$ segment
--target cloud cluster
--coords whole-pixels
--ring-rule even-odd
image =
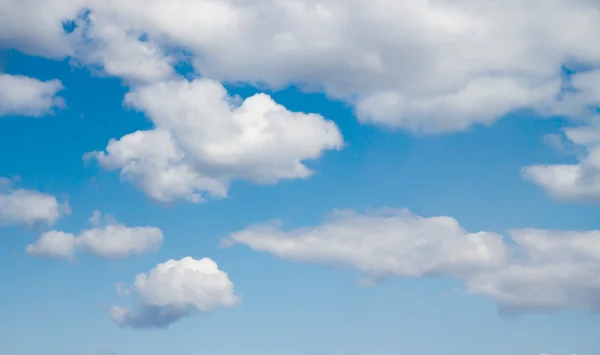
[[[202,201],[206,195],[217,197],[226,196],[230,181],[235,178],[261,183],[274,183],[283,179],[306,178],[313,172],[304,164],[305,160],[318,158],[325,150],[339,149],[344,142],[336,125],[319,115],[293,112],[274,102],[268,95],[258,94],[236,103],[237,98],[231,97],[220,83],[207,79],[197,79],[192,81],[180,80],[162,82],[136,88],[126,95],[125,102],[130,106],[144,112],[154,123],[157,128],[147,131],[138,131],[109,142],[105,152],[94,152],[86,156],[95,158],[107,169],[119,169],[124,178],[135,183],[154,199],[169,202],[180,198],[195,202]]]
[[[528,109],[541,116],[561,115],[581,119],[583,131],[596,113],[588,109],[597,103],[599,88],[596,69],[600,64],[600,50],[588,44],[600,41],[600,5],[590,0],[480,1],[417,0],[413,1],[377,0],[287,0],[214,1],[208,0],[72,0],[10,1],[4,2],[0,17],[0,46],[13,47],[32,54],[54,57],[72,56],[77,62],[122,78],[134,88],[125,102],[147,113],[158,126],[169,127],[125,136],[106,147],[114,150],[131,149],[141,155],[107,154],[104,165],[121,171],[122,175],[138,184],[153,198],[164,202],[182,198],[198,202],[204,195],[223,196],[231,178],[277,180],[291,175],[293,179],[306,174],[302,161],[319,155],[293,151],[296,145],[280,147],[290,139],[289,135],[272,145],[272,136],[279,133],[269,123],[261,135],[257,128],[235,127],[237,108],[219,85],[206,79],[188,82],[178,77],[173,67],[183,61],[191,63],[197,73],[220,82],[245,83],[278,89],[293,84],[308,90],[318,90],[352,105],[360,121],[424,133],[456,132],[480,124],[487,125],[512,112]],[[597,181],[592,145],[589,158],[577,165],[535,166],[524,169],[524,176],[560,198],[598,200]],[[264,114],[277,105],[264,97],[247,99],[262,104],[246,113],[258,127],[267,122]],[[167,90],[193,99],[189,103],[178,99],[164,109],[146,100],[162,95]],[[341,139],[331,132],[320,141],[310,141],[319,152],[339,147]],[[269,153],[255,149],[252,156],[238,153],[253,139],[255,145],[270,148]],[[282,119],[279,124],[285,133],[296,128],[290,120]],[[168,154],[152,151],[145,142],[153,142],[167,150]],[[323,132],[323,123],[308,119],[316,132]],[[577,74],[565,83],[565,66]],[[199,147],[195,142],[211,137],[210,146]],[[224,153],[219,145],[228,140],[232,150]],[[262,153],[255,172],[248,169]],[[206,120],[231,122],[222,127]],[[276,161],[275,166],[262,166],[266,160]],[[148,155],[157,158],[157,164],[148,163]],[[289,154],[271,155],[280,148]],[[569,84],[576,89],[564,91]],[[206,128],[197,130],[198,122]]]
[[[130,89],[124,104],[144,113],[154,124],[154,129],[135,132],[110,141],[104,150],[87,154],[104,168],[117,171],[152,198],[165,203],[181,199],[193,202],[227,196],[229,185],[235,178],[262,184],[309,177],[312,173],[306,162],[343,146],[343,138],[336,124],[317,114],[292,112],[263,93],[243,99],[230,96],[221,83],[242,83],[277,89],[291,85],[324,93],[352,105],[360,122],[424,133],[454,132],[492,123],[508,113],[526,109],[540,116],[566,116],[574,123],[564,131],[566,139],[586,152],[576,163],[524,166],[522,176],[561,200],[600,200],[600,129],[597,124],[600,90],[600,47],[589,44],[600,42],[600,4],[589,0],[416,0],[408,1],[386,0],[8,0],[0,3],[0,47],[53,58],[70,57],[76,62],[126,80]],[[238,243],[291,260],[354,268],[374,279],[388,275],[407,277],[450,277],[462,280],[468,292],[489,297],[508,310],[600,309],[600,231],[553,231],[533,229],[513,230],[504,235],[490,232],[467,233],[453,217],[418,217],[406,210],[382,210],[372,214],[339,211],[322,225],[286,231],[273,224],[256,225],[230,235],[225,245]],[[230,278],[211,260],[186,258],[161,263],[148,273],[138,275],[131,289],[137,300],[136,308],[112,307],[111,316],[118,324],[137,328],[166,326],[184,316],[238,303]],[[30,255],[69,258],[78,250],[106,258],[120,258],[157,249],[162,244],[162,231],[153,227],[127,227],[111,220],[77,234],[49,231],[26,249]],[[61,82],[0,74],[0,115],[42,116],[61,104]],[[35,191],[7,189],[0,192],[0,225],[44,223],[51,224],[66,210],[53,197]],[[193,80],[182,79],[173,68],[186,59],[199,75]],[[565,79],[565,67],[576,72]],[[99,224],[102,216],[94,215],[92,223]]]
[[[213,260],[206,258],[198,260],[188,257],[178,260],[169,260],[158,265],[149,272],[138,274],[132,286],[132,291],[136,298],[137,304],[134,312],[127,308],[115,306],[111,308],[110,313],[114,321],[121,326],[136,328],[166,327],[180,319],[198,313],[204,313],[219,307],[232,307],[239,303],[239,298],[234,292],[234,285],[229,278],[227,273],[221,271]]]
[[[172,76],[171,66],[183,57],[172,53],[174,48],[183,50],[199,73],[217,80],[263,84],[276,88],[295,83],[309,89],[325,90],[330,96],[343,99],[354,105],[361,120],[419,131],[439,132],[461,130],[478,123],[489,124],[506,113],[524,108],[545,109],[553,102],[561,87],[561,64],[595,66],[600,62],[600,51],[588,45],[598,39],[599,25],[594,19],[600,14],[600,8],[595,2],[585,0],[517,1],[429,1],[355,0],[349,1],[295,0],[283,2],[274,0],[229,1],[185,0],[119,1],[80,0],[32,2],[7,2],[12,17],[5,20],[5,43],[33,53],[73,55],[84,63],[101,67],[108,73],[135,81],[152,82]],[[62,22],[73,18],[77,27],[71,32],[62,31]],[[36,19],[43,25],[25,26]],[[49,43],[60,50],[52,51],[45,47]]]
[[[38,117],[52,112],[52,108],[62,107],[64,103],[62,99],[56,94],[64,88],[59,80],[41,81],[37,79],[19,75],[0,74],[0,117],[10,115],[27,116]]]
[[[86,252],[105,259],[121,259],[130,256],[158,250],[162,244],[163,234],[159,228],[147,226],[141,227],[128,227],[118,223],[110,218],[105,218],[105,225],[83,230],[77,235],[60,231],[50,231],[42,234],[36,242],[27,246],[26,251],[30,256],[56,258],[72,258],[76,251]],[[91,220],[93,224],[99,224],[102,220],[100,213],[96,211]]]
[[[184,0],[120,1],[80,0],[81,6],[90,10],[76,20],[79,30],[60,36],[83,61],[96,63],[110,74],[145,81],[152,81],[169,75],[168,65],[178,60],[172,49],[183,49],[198,72],[216,80],[267,85],[274,88],[295,84],[314,90],[323,90],[331,96],[352,103],[361,121],[425,132],[443,132],[461,130],[476,124],[488,124],[511,111],[523,109],[545,110],[553,102],[561,87],[561,64],[596,66],[600,61],[600,50],[588,45],[599,39],[600,25],[595,20],[600,14],[600,7],[594,2],[586,0],[516,1],[466,1],[424,0],[410,1],[376,0],[327,1],[319,0],[264,0],[236,1]],[[75,0],[71,0],[51,13],[72,14]]]
[[[488,232],[470,233],[461,228],[457,220],[450,217],[419,217],[406,210],[385,209],[369,214],[362,214],[352,211],[338,211],[321,225],[285,231],[272,224],[259,224],[234,233],[223,241],[224,245],[243,244],[255,250],[267,252],[284,259],[357,269],[366,277],[374,279],[385,276],[418,277],[451,277],[463,280],[469,293],[486,296],[498,302],[502,309],[509,311],[551,311],[570,308],[600,311],[600,231],[557,231],[530,229],[508,231],[506,236]]]
[[[22,225],[31,226],[37,224],[53,225],[62,214],[70,214],[70,209],[67,203],[59,203],[55,197],[51,195],[32,190],[20,189],[11,189],[12,182],[8,179],[4,178],[0,178],[0,226],[17,225]]]

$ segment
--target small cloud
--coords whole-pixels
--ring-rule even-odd
[[[165,328],[180,319],[199,313],[204,313],[220,307],[232,307],[239,303],[239,297],[234,294],[234,285],[230,280],[227,273],[220,270],[215,262],[207,258],[196,260],[190,257],[186,257],[180,260],[170,260],[157,266],[148,273],[138,274],[131,289],[137,296],[137,306],[133,311],[125,307],[115,306],[110,309],[111,318],[120,326],[135,328]]]
[[[0,226],[17,225],[23,225],[30,226],[42,223],[42,224],[53,225],[60,216],[64,214],[70,214],[71,210],[67,202],[59,203],[54,196],[33,190],[19,189],[15,189],[11,188],[14,183],[14,179],[0,178]]]
[[[148,226],[130,227],[120,224],[109,215],[103,216],[99,211],[95,211],[89,221],[95,227],[83,230],[77,235],[60,231],[52,231],[42,234],[37,241],[26,248],[27,254],[35,256],[71,259],[75,251],[84,251],[106,259],[120,259],[130,256],[158,250],[162,244],[163,234],[159,228]]]

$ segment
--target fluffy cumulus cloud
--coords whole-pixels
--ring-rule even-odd
[[[197,79],[192,81],[182,80],[167,81],[137,88],[127,94],[125,101],[128,105],[144,112],[152,119],[157,128],[147,131],[139,131],[109,142],[105,152],[94,152],[87,156],[96,158],[104,168],[120,170],[123,177],[135,183],[151,197],[160,201],[171,201],[181,198],[196,202],[202,201],[205,195],[216,197],[226,196],[229,183],[234,178],[243,179],[259,183],[274,183],[282,179],[306,178],[313,172],[304,164],[305,160],[318,158],[324,151],[341,148],[343,139],[336,125],[319,115],[293,112],[274,102],[268,95],[258,94],[239,102],[238,98],[229,96],[226,90],[220,83],[207,79]]]
[[[37,79],[25,76],[4,74],[0,73],[0,117],[8,115],[29,116],[38,117],[52,112],[53,108],[63,106],[63,100],[56,94],[64,88],[59,80],[41,81]]]
[[[132,311],[128,308],[116,306],[110,309],[110,314],[114,321],[121,326],[137,328],[167,327],[172,323],[182,318],[198,313],[204,313],[219,307],[233,307],[240,301],[234,292],[234,285],[229,278],[228,274],[220,270],[213,260],[206,258],[196,260],[190,257],[186,257],[179,260],[170,260],[158,265],[148,273],[142,273],[137,275],[131,289],[137,300],[136,308]]]
[[[414,1],[379,0],[244,0],[133,0],[125,2],[116,0],[12,0],[4,3],[1,42],[34,53],[69,53],[85,62],[97,64],[111,74],[133,79],[156,80],[170,75],[169,66],[183,57],[173,53],[185,53],[199,73],[216,80],[255,83],[276,88],[295,83],[311,90],[323,90],[331,96],[352,103],[361,121],[425,132],[441,132],[461,130],[476,124],[488,124],[513,110],[530,109],[546,112],[561,89],[561,65],[583,65],[590,67],[600,65],[600,50],[588,44],[600,41],[600,7],[597,2],[587,0],[477,1],[418,0]],[[79,27],[67,34],[60,23],[73,18]]]
[[[100,70],[109,75],[123,78],[131,84],[138,84],[166,79],[174,75],[174,71],[172,66],[177,59],[164,53],[156,43],[142,40],[142,33],[128,30],[129,24],[119,22],[109,16],[105,16],[94,12],[86,14],[75,22],[76,27],[70,37],[73,42],[74,56],[80,63]]]
[[[137,255],[158,250],[162,244],[163,234],[159,228],[147,226],[141,227],[128,227],[118,223],[111,218],[102,218],[99,212],[95,212],[91,220],[95,227],[83,230],[77,235],[60,231],[52,231],[42,234],[37,241],[26,248],[27,253],[31,256],[57,258],[71,258],[76,251],[86,252],[105,259],[121,259],[133,255]],[[105,226],[99,226],[102,222]]]
[[[33,190],[19,189],[11,189],[12,183],[9,179],[0,178],[0,226],[17,225],[25,225],[29,226],[37,224],[42,224],[53,225],[60,216],[64,214],[70,214],[70,209],[67,203],[59,203],[54,196]]]
[[[224,245],[243,244],[255,250],[270,253],[284,259],[357,269],[369,278],[388,276],[416,277],[421,276],[451,277],[463,280],[468,293],[486,296],[498,302],[503,309],[509,311],[547,311],[571,308],[600,311],[600,231],[556,231],[529,229],[510,231],[504,236],[488,232],[470,233],[461,228],[457,220],[450,217],[419,217],[406,210],[381,210],[368,214],[346,211],[337,212],[321,225],[285,231],[273,224],[254,225],[233,234],[223,240]]]
[[[107,154],[104,164],[121,170],[123,176],[134,181],[156,199],[166,201],[182,198],[197,201],[205,194],[224,195],[231,177],[260,177],[269,180],[302,175],[302,160],[315,155],[289,154],[297,146],[285,147],[283,157],[264,153],[255,170],[247,167],[257,162],[238,152],[248,148],[246,140],[256,140],[255,145],[276,150],[281,142],[271,145],[271,124],[257,135],[254,126],[235,127],[236,133],[220,125],[208,124],[206,117],[216,121],[236,122],[237,108],[224,109],[225,101],[216,98],[223,89],[215,88],[212,94],[199,87],[217,87],[203,80],[187,83],[180,79],[172,67],[183,61],[191,63],[197,73],[220,82],[241,82],[278,89],[293,84],[308,90],[322,91],[353,106],[360,121],[424,133],[452,132],[494,123],[498,118],[515,111],[528,110],[540,116],[562,115],[577,118],[598,96],[599,81],[583,71],[600,67],[600,49],[588,44],[600,41],[600,4],[589,0],[469,0],[459,1],[437,0],[248,0],[129,0],[9,0],[0,5],[0,45],[50,57],[71,56],[75,61],[125,79],[133,89],[127,101],[144,111],[163,127],[158,131],[136,132],[110,144],[114,152],[126,149],[158,158],[155,164],[132,154],[123,162],[124,153]],[[555,195],[566,198],[597,199],[597,178],[590,178],[595,154],[590,151],[590,158],[578,165],[534,166],[523,174]],[[175,104],[159,107],[146,99],[167,89],[175,90],[172,96],[201,91],[218,101],[212,102],[196,97],[190,102],[175,100]],[[261,95],[240,106],[261,106],[251,115],[256,126],[269,121],[263,115],[265,108],[277,106]],[[564,66],[581,74],[573,78],[573,86],[581,86],[565,99]],[[139,146],[151,141],[166,148],[165,156]],[[331,136],[315,144],[323,151],[332,147]],[[204,148],[190,141],[193,134],[196,143],[213,136]],[[229,151],[218,146],[230,138]],[[199,122],[207,127],[200,133],[194,126]],[[274,164],[260,165],[270,158]],[[203,102],[202,107],[194,107],[194,102]]]

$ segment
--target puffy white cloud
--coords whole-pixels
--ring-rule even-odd
[[[239,303],[239,299],[234,292],[234,285],[229,278],[227,273],[221,271],[213,260],[206,258],[196,260],[190,257],[186,257],[179,260],[169,260],[158,265],[148,273],[137,274],[131,289],[137,299],[137,306],[134,311],[118,306],[112,307],[110,312],[113,319],[118,325],[136,328],[166,327],[183,317],[189,316],[199,312],[204,313],[219,307],[232,307]]]
[[[70,259],[73,256],[75,236],[72,234],[59,231],[51,231],[42,234],[38,240],[33,244],[27,245],[26,250],[27,254],[39,257],[62,258]]]
[[[108,74],[126,79],[130,84],[137,84],[156,81],[168,78],[174,75],[172,64],[176,63],[174,57],[165,55],[160,47],[153,42],[142,40],[143,33],[138,31],[131,31],[129,24],[116,22],[108,16],[98,19],[103,14],[91,13],[76,21],[77,27],[71,35],[74,45],[74,57],[82,63],[92,67],[97,67]]]
[[[61,258],[69,258],[77,251],[87,252],[106,259],[121,259],[133,255],[138,255],[148,252],[158,250],[162,244],[163,234],[159,228],[147,226],[141,227],[128,227],[118,223],[111,218],[105,218],[107,225],[83,230],[76,236],[72,234],[59,231],[52,231],[42,234],[37,241],[26,248],[27,253],[34,256]],[[103,220],[97,210],[90,220],[95,226]]]
[[[323,90],[333,97],[342,99],[354,105],[361,121],[425,132],[457,131],[478,123],[488,124],[510,111],[530,108],[546,112],[560,90],[561,64],[595,66],[600,65],[600,49],[588,44],[600,41],[600,4],[587,0],[482,1],[408,0],[252,0],[246,1],[224,0],[66,0],[12,0],[4,3],[2,27],[5,38],[2,42],[30,52],[47,53],[53,48],[62,53],[72,53],[84,62],[98,64],[111,74],[141,80],[155,80],[171,73],[168,66],[177,60],[173,50],[188,53],[198,73],[216,80],[260,84],[276,88],[294,84],[313,90]],[[79,29],[68,35],[63,32],[59,21],[73,17],[82,9],[89,9],[88,16],[78,20]]]
[[[293,112],[274,102],[268,95],[258,94],[248,98],[237,104],[220,83],[206,79],[197,79],[192,81],[180,80],[163,82],[136,88],[126,96],[125,103],[144,112],[156,125],[155,130],[134,132],[119,139],[110,141],[105,152],[95,152],[87,155],[94,157],[107,169],[120,169],[122,177],[134,182],[151,197],[160,201],[171,201],[181,198],[196,202],[201,201],[206,194],[215,197],[226,196],[229,183],[234,178],[247,180],[259,183],[274,183],[282,179],[306,178],[313,172],[304,164],[305,160],[316,159],[326,150],[339,149],[343,143],[343,139],[336,125],[319,115]]]
[[[63,100],[56,94],[64,88],[59,80],[41,81],[37,79],[19,75],[0,74],[0,116],[12,115],[29,116],[38,117],[50,113],[52,109],[63,105]]]
[[[267,252],[284,259],[357,269],[369,279],[385,276],[419,277],[424,276],[446,276],[463,280],[469,293],[486,296],[498,302],[502,309],[513,311],[546,311],[570,308],[600,311],[600,231],[556,231],[529,229],[510,231],[507,236],[486,232],[470,233],[462,229],[457,221],[450,217],[437,217],[425,218],[413,215],[407,210],[386,210],[368,214],[361,214],[351,211],[337,212],[321,225],[284,231],[273,224],[255,225],[234,233],[222,241],[226,247],[238,243],[246,245],[255,250]]]
[[[522,174],[525,179],[534,183],[541,187],[550,195],[558,199],[568,201],[584,201],[595,202],[600,201],[600,158],[600,145],[589,148],[589,156],[583,159],[578,164],[565,164],[535,165],[526,167],[522,169]]]
[[[0,184],[0,226],[19,224],[30,226],[36,224],[41,223],[49,225],[53,225],[62,214],[70,214],[70,209],[67,203],[59,203],[55,197],[51,195],[32,190],[20,189],[10,189],[11,182],[7,179],[3,178]]]
[[[588,0],[516,1],[430,1],[357,0],[345,1],[302,0],[200,1],[185,0],[119,1],[93,1],[90,7],[98,25],[102,22],[114,24],[124,33],[142,33],[163,48],[181,48],[190,53],[196,69],[204,75],[217,80],[266,84],[276,88],[293,83],[312,89],[324,89],[329,95],[354,103],[360,120],[418,131],[435,132],[460,130],[477,123],[488,124],[506,113],[523,108],[546,109],[560,90],[561,64],[582,63],[592,65],[600,64],[600,51],[588,45],[599,39],[600,25],[594,20],[600,13],[598,4]]]
[[[474,79],[458,91],[430,97],[408,99],[399,93],[393,92],[383,92],[372,95],[358,102],[357,107],[357,113],[360,120],[393,127],[400,127],[417,132],[448,132],[464,130],[475,124],[482,124],[489,125],[502,116],[507,114],[513,110],[524,108],[537,109],[546,109],[553,104],[553,98],[560,90],[561,82],[559,78],[550,79],[546,82],[540,83],[532,83],[522,79],[490,76]]]

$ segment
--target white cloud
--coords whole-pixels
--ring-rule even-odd
[[[72,234],[58,231],[52,231],[42,234],[38,240],[26,248],[27,253],[33,256],[38,256],[60,258],[69,258],[77,251],[87,252],[106,259],[121,259],[133,255],[138,255],[148,252],[158,250],[162,244],[163,238],[162,232],[159,228],[147,226],[143,227],[128,227],[118,223],[110,218],[106,218],[107,225],[83,230],[76,236]],[[90,221],[96,225],[100,223],[102,217],[95,211]]]
[[[56,94],[64,88],[59,80],[41,81],[37,79],[19,75],[0,74],[0,116],[13,115],[38,117],[52,112],[53,107],[63,107],[63,100]]]
[[[100,67],[108,74],[123,77],[135,88],[128,98],[162,87],[186,86],[176,81],[140,88],[135,86],[174,79],[173,66],[183,57],[187,57],[203,77],[225,82],[244,82],[278,89],[293,84],[309,90],[321,90],[354,106],[359,121],[429,133],[459,131],[477,124],[491,124],[500,117],[515,110],[530,109],[542,116],[563,115],[579,119],[597,99],[600,88],[598,77],[588,73],[572,78],[577,92],[562,100],[562,64],[571,68],[597,68],[600,64],[600,49],[588,44],[600,41],[600,4],[590,0],[478,1],[415,0],[411,1],[381,0],[251,0],[247,1],[177,0],[37,0],[10,0],[0,5],[0,45],[49,56],[73,55],[76,60],[92,67]],[[231,178],[247,178],[249,162],[241,162],[242,156],[231,153],[237,164],[213,165],[213,150],[197,149],[182,132],[192,127],[172,127],[160,132],[138,132],[113,144],[113,150],[142,148],[130,146],[146,139],[164,145],[171,155],[159,156],[158,165],[137,157],[119,165],[106,159],[106,166],[123,167],[123,176],[136,182],[154,199],[169,201],[182,198],[198,202],[205,195],[223,196]],[[524,170],[524,175],[562,199],[598,199],[598,179],[587,161],[577,165],[536,166]],[[286,162],[295,166],[284,170],[296,177],[304,167],[298,158]],[[63,31],[61,21],[75,18],[78,27],[69,35]],[[266,177],[276,181],[283,172],[279,171]],[[141,109],[152,115],[147,101]],[[177,102],[187,109],[194,105]],[[215,110],[229,117],[233,113]]]
[[[41,223],[49,225],[53,225],[62,214],[70,214],[70,209],[67,203],[59,203],[55,197],[51,195],[32,190],[19,189],[13,190],[9,188],[11,183],[6,179],[2,179],[2,189],[0,189],[0,226],[19,224],[30,226],[36,224]]]
[[[514,110],[530,108],[546,112],[560,90],[561,64],[595,66],[600,65],[600,49],[588,44],[600,41],[600,7],[597,2],[587,0],[479,1],[414,0],[410,1],[382,0],[251,0],[247,1],[175,0],[41,0],[11,0],[4,3],[4,18],[0,18],[4,38],[1,42],[33,53],[72,53],[83,62],[102,65],[110,74],[147,81],[162,78],[171,72],[168,66],[178,59],[171,53],[179,51],[189,54],[195,67],[202,75],[220,81],[257,83],[276,88],[294,84],[313,90],[323,90],[354,105],[361,121],[425,132],[440,132],[461,130],[478,123],[489,124],[501,116]],[[60,20],[71,18],[85,8],[90,10],[89,17],[78,21],[80,28],[67,36],[62,29]]]
[[[274,102],[268,95],[258,94],[246,99],[237,106],[221,84],[207,79],[197,79],[190,82],[186,80],[169,81],[136,88],[126,96],[125,103],[144,112],[154,122],[156,129],[148,131],[139,131],[109,142],[105,152],[95,152],[87,155],[97,158],[101,165],[108,169],[120,169],[122,176],[138,185],[151,197],[160,201],[171,201],[182,198],[195,202],[203,200],[205,195],[216,197],[226,196],[229,183],[234,178],[247,180],[259,183],[274,183],[283,179],[305,178],[313,173],[303,162],[310,159],[316,159],[326,150],[339,149],[343,143],[343,139],[336,125],[319,115],[293,112]]]
[[[558,310],[567,308],[600,311],[600,231],[561,231],[526,229],[509,232],[510,237],[516,244],[514,257],[508,260],[504,266],[495,270],[481,272],[466,281],[469,289],[473,293],[487,296],[495,300],[509,310],[522,311],[531,310],[535,311]]]
[[[143,33],[132,31],[127,24],[118,23],[107,17],[97,20],[98,14],[92,13],[77,21],[78,27],[71,36],[77,41],[74,55],[80,62],[93,67],[99,67],[107,74],[123,78],[133,84],[152,82],[168,78],[174,75],[173,65],[176,59],[165,55],[159,46],[152,42],[139,40]]]
[[[82,10],[88,1],[84,0],[3,0],[0,4],[0,48],[14,48],[31,55],[40,55],[55,58],[61,58],[71,54],[71,46],[68,37],[63,28],[63,22],[73,18]]]
[[[259,225],[250,227],[243,231],[232,234],[230,241],[245,244],[256,250],[267,251],[279,257],[301,261],[309,261],[338,266],[352,266],[370,276],[379,276],[390,274],[402,276],[449,275],[459,275],[470,272],[473,268],[485,268],[503,263],[506,257],[507,251],[499,235],[492,233],[466,233],[454,218],[446,217],[423,218],[413,215],[407,210],[385,210],[368,216],[351,211],[337,211],[321,226],[284,232],[272,225]]]
[[[83,251],[89,252],[101,258],[124,258],[133,255],[137,255],[152,251],[158,250],[162,244],[163,236],[161,230],[155,227],[129,227],[118,225],[109,225],[102,228],[94,228],[82,231],[75,240],[75,244],[77,248]]]
[[[426,276],[446,276],[463,280],[469,293],[486,296],[498,302],[503,309],[513,311],[544,311],[571,308],[600,311],[600,231],[554,231],[530,229],[510,231],[506,237],[490,232],[470,233],[461,228],[458,222],[450,217],[437,217],[425,218],[413,215],[408,210],[391,210],[385,209],[367,215],[351,211],[338,212],[321,225],[284,231],[272,224],[251,226],[224,239],[224,247],[237,243],[244,244],[255,250],[267,252],[284,259],[357,269],[369,279],[385,276],[417,277]]]
[[[234,292],[234,285],[230,280],[227,273],[220,270],[215,262],[207,258],[196,260],[190,257],[186,257],[179,260],[170,260],[158,265],[148,273],[137,274],[131,290],[137,298],[137,307],[133,312],[127,308],[113,306],[110,312],[113,319],[118,325],[136,328],[165,327],[182,318],[199,312],[204,313],[219,307],[233,307],[240,301]]]
[[[35,243],[27,246],[26,249],[27,254],[39,257],[62,258],[70,259],[73,256],[75,235],[59,231],[51,231],[43,234],[40,237]]]
[[[142,33],[162,48],[181,48],[190,53],[196,69],[204,75],[217,80],[266,84],[277,88],[293,83],[313,89],[323,89],[330,95],[354,103],[360,120],[418,131],[435,132],[461,130],[476,123],[488,124],[510,111],[523,108],[546,109],[560,90],[561,64],[581,63],[592,65],[600,63],[600,50],[588,45],[599,39],[600,25],[594,19],[600,15],[600,6],[588,0],[516,1],[432,1],[354,0],[350,1],[294,0],[284,2],[275,0],[227,1],[156,0],[123,2],[112,1],[93,1],[90,7],[96,15],[96,25],[116,24],[122,33]]]

